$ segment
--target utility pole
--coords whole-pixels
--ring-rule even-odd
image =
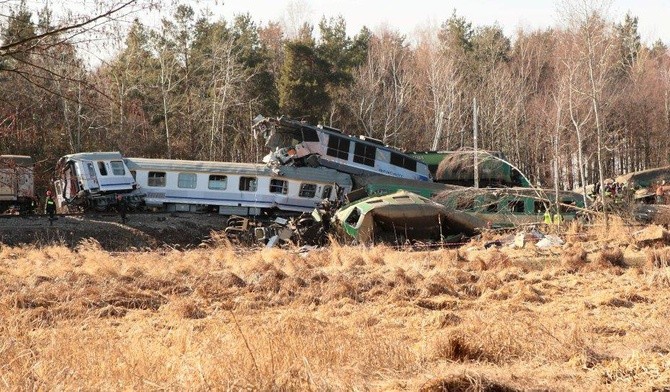
[[[473,133],[474,155],[474,188],[479,188],[479,182],[478,161],[478,133],[477,118],[477,114],[478,110],[477,109],[476,98],[473,98]]]

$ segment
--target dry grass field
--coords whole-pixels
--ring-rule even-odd
[[[632,240],[631,229],[616,224],[609,230],[572,228],[565,234],[566,246],[541,250],[530,243],[523,249],[501,248],[484,249],[484,238],[457,249],[399,251],[386,247],[332,247],[306,253],[275,249],[253,251],[237,249],[220,240],[209,247],[191,250],[117,253],[104,252],[94,240],[84,241],[74,249],[59,245],[10,247],[0,246],[0,390],[8,390],[380,390],[462,391],[665,390],[670,389],[670,246],[640,247]]]

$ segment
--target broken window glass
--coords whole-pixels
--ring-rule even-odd
[[[239,190],[242,191],[246,191],[255,192],[257,189],[257,181],[256,177],[240,177]]]
[[[269,191],[272,193],[287,194],[288,190],[288,185],[287,181],[276,179],[272,179],[271,178]]]
[[[300,188],[299,195],[300,197],[309,198],[314,198],[316,195],[316,184],[303,183]]]
[[[151,187],[165,187],[166,185],[166,173],[164,172],[151,172],[151,170],[148,174],[148,181],[147,185]]]
[[[330,185],[325,185],[322,192],[322,199],[330,199],[332,190],[332,186]]]
[[[348,224],[352,226],[356,226],[361,215],[360,211],[358,208],[354,208],[345,221]]]
[[[510,200],[508,203],[508,207],[511,212],[516,213],[524,213],[525,211],[525,201],[523,200],[516,199],[514,200]]]
[[[106,176],[108,174],[104,163],[103,161],[99,161],[97,162],[99,171],[102,176]]]

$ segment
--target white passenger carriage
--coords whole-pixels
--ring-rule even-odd
[[[323,126],[312,126],[302,122],[282,117],[278,119],[268,119],[260,116],[255,119],[254,130],[262,134],[266,140],[266,146],[274,150],[264,160],[269,163],[276,162],[282,165],[294,163],[301,165],[314,166],[321,165],[354,175],[381,175],[423,181],[431,181],[430,171],[427,165],[423,162],[394,148],[384,145],[381,141],[370,138],[349,136],[337,129]]]
[[[57,202],[60,208],[75,205],[86,207],[91,207],[97,210],[104,210],[115,204],[117,194],[122,194],[131,206],[138,206],[142,198],[137,184],[126,166],[122,156],[119,152],[91,152],[89,153],[79,153],[62,156],[56,166],[56,172],[57,178],[54,184],[56,192]]]
[[[125,163],[134,176],[145,196],[144,200],[147,207],[159,207],[169,211],[187,211],[214,210],[223,215],[260,215],[263,211],[274,210],[301,212],[310,211],[324,199],[334,201],[352,189],[352,181],[350,176],[324,167],[281,167],[276,171],[266,165],[260,164],[133,158],[126,158]]]
[[[34,161],[30,156],[14,155],[0,155],[0,213],[9,210],[15,211],[16,210],[25,211],[30,210],[34,196],[34,173],[33,175]]]

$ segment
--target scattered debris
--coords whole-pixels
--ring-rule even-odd
[[[650,225],[641,230],[633,233],[633,237],[639,246],[649,246],[655,244],[667,244],[670,240],[670,233],[666,229],[661,226],[657,225]]]

